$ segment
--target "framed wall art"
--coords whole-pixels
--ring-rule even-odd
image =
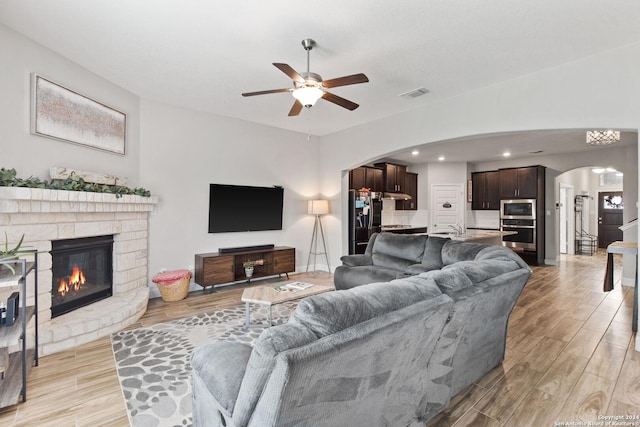
[[[32,79],[31,131],[33,134],[81,145],[123,155],[125,155],[126,114],[33,73]]]

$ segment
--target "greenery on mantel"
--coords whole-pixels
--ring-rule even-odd
[[[0,186],[15,187],[37,188],[57,190],[80,191],[103,193],[115,194],[118,198],[124,195],[136,195],[146,197],[150,197],[150,191],[143,188],[136,188],[132,189],[126,186],[110,185],[92,183],[88,183],[82,178],[78,176],[72,176],[63,180],[59,179],[54,179],[50,181],[42,180],[36,177],[31,176],[25,179],[18,178],[15,169],[5,169],[4,167],[0,169]]]

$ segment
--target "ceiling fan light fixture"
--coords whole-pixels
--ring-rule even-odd
[[[590,145],[600,146],[601,145],[607,145],[612,144],[620,140],[620,131],[610,130],[594,130],[586,132],[586,143]]]
[[[317,101],[319,99],[323,96],[324,92],[320,89],[316,87],[310,86],[305,86],[295,89],[292,93],[293,97],[299,101],[302,105],[306,107],[310,107],[314,105]]]

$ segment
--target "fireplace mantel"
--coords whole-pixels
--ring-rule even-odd
[[[117,196],[113,194],[14,187],[0,187],[0,234],[6,231],[10,241],[17,241],[24,232],[24,245],[39,250],[39,290],[38,299],[40,323],[39,338],[41,354],[49,354],[79,345],[113,333],[137,321],[146,310],[149,295],[148,250],[148,217],[158,203],[157,197],[144,197],[132,195]],[[61,316],[51,319],[51,301],[50,286],[52,279],[50,249],[53,240],[114,234],[113,267],[113,296]],[[7,298],[0,295],[0,301]],[[32,288],[34,283],[27,283]]]

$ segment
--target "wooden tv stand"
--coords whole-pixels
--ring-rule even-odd
[[[264,277],[285,274],[295,271],[295,248],[282,246],[278,246],[270,249],[251,250],[227,253],[215,252],[195,255],[195,283],[205,288],[221,284],[247,280],[243,264],[248,261],[263,260],[262,265],[255,265],[253,275],[249,280]]]

